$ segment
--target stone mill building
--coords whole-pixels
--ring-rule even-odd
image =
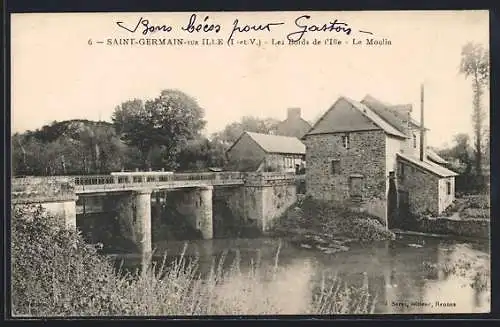
[[[431,153],[432,159],[426,153],[426,128],[411,117],[412,105],[393,105],[385,103],[368,95],[360,102],[341,96],[302,138],[306,146],[306,158],[307,164],[306,177],[307,193],[317,199],[336,201],[354,206],[374,215],[384,224],[390,228],[398,227],[398,222],[412,213],[427,213],[438,215],[454,201],[455,173],[436,163],[435,153]],[[423,121],[423,88],[422,99],[421,121]]]

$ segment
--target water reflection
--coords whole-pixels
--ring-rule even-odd
[[[186,257],[199,257],[200,271],[204,274],[208,273],[212,264],[224,257],[222,270],[229,270],[235,260],[240,264],[233,266],[239,268],[242,276],[252,272],[252,267],[256,267],[261,277],[256,285],[245,285],[248,279],[235,277],[227,281],[215,290],[221,298],[237,296],[250,291],[252,295],[247,299],[267,299],[248,304],[248,308],[254,308],[255,312],[267,312],[277,314],[304,314],[309,312],[312,298],[324,279],[337,277],[354,290],[367,288],[371,294],[376,295],[374,313],[461,313],[488,312],[490,308],[490,288],[484,280],[489,281],[489,257],[488,245],[471,243],[445,241],[434,239],[403,238],[395,241],[366,245],[353,245],[349,251],[330,254],[296,247],[283,240],[273,239],[225,239],[202,241],[190,241],[185,252]],[[165,242],[156,244],[158,254],[166,252],[171,258],[182,253],[185,242]],[[130,266],[134,266],[134,259],[129,257],[125,262]]]

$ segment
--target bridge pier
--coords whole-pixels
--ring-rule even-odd
[[[176,204],[176,208],[179,213],[186,217],[187,220],[192,227],[199,231],[203,239],[213,239],[213,207],[212,203],[213,187],[214,186],[205,185],[191,189],[182,190],[182,197],[180,197]]]
[[[213,186],[206,186],[198,189],[199,197],[199,201],[196,205],[195,211],[196,221],[196,226],[200,231],[202,235],[203,239],[213,239],[213,205],[212,201],[213,191]]]
[[[137,238],[137,243],[138,247],[143,259],[149,261],[152,251],[152,242],[151,219],[151,196],[152,190],[142,190],[135,192],[135,223],[133,227],[135,230],[135,234]]]
[[[143,255],[143,257],[147,257],[152,253],[151,206],[151,198],[152,190],[148,189],[145,189],[114,196],[107,201],[116,211],[116,216],[119,222],[120,230],[123,237],[135,245],[135,250]]]

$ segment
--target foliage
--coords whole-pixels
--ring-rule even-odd
[[[12,165],[13,173],[19,175],[55,175],[104,173],[121,169],[126,159],[125,155],[126,147],[115,134],[113,126],[107,123],[75,120],[60,122],[54,122],[50,125],[43,126],[41,129],[20,134],[14,134],[12,138]]]
[[[41,316],[57,314],[62,315],[80,314],[87,311],[94,312],[111,310],[112,292],[116,286],[112,266],[103,258],[96,255],[96,249],[90,245],[85,244],[80,235],[62,227],[52,218],[46,215],[40,208],[22,207],[15,210],[12,221],[12,300],[13,314]]]
[[[471,78],[472,82],[473,100],[473,110],[472,119],[474,131],[475,171],[477,175],[482,175],[482,157],[484,150],[482,144],[483,137],[485,132],[484,127],[485,113],[482,105],[484,90],[489,85],[489,50],[480,44],[469,42],[463,46],[461,54],[462,58],[461,59],[459,70],[466,78]]]
[[[144,168],[175,168],[176,164],[175,159],[180,150],[188,141],[198,137],[206,123],[203,119],[204,111],[194,98],[178,90],[163,90],[158,98],[144,102],[137,99],[125,102],[116,108],[112,118],[116,130],[127,144],[137,147],[140,151],[144,162]],[[154,154],[160,157],[154,158]]]
[[[235,142],[241,135],[245,131],[258,133],[271,134],[276,131],[276,127],[279,122],[278,120],[270,118],[262,119],[256,117],[250,116],[244,116],[239,122],[235,122],[230,124],[225,127],[223,131],[213,134],[212,138],[217,140],[228,146]]]
[[[476,193],[485,189],[485,179],[483,176],[477,175],[474,169],[474,149],[471,147],[469,135],[461,133],[454,136],[454,144],[452,147],[439,150],[439,155],[441,156],[449,162],[448,168],[458,173],[459,175],[456,179],[455,188],[457,193]]]
[[[202,137],[188,141],[185,147],[180,152],[177,159],[179,166],[179,170],[202,170],[211,167],[223,167],[225,164],[225,153],[221,143],[215,141],[211,141],[203,137]]]
[[[283,215],[275,228],[293,229],[298,228],[308,229],[327,234],[343,236],[363,242],[367,242],[390,239],[394,239],[394,233],[386,229],[375,217],[363,212],[357,212],[352,210],[346,206],[339,203],[334,203],[323,201],[315,200],[308,196],[295,206],[293,206]]]
[[[161,264],[154,264],[148,270],[127,273],[115,271],[111,262],[99,254],[94,246],[85,243],[79,233],[65,229],[40,208],[26,206],[15,209],[12,221],[12,312],[14,316],[47,317],[64,316],[186,315],[237,314],[270,314],[289,313],[289,300],[270,290],[267,281],[274,281],[280,268],[277,263],[279,251],[276,255],[275,266],[270,269],[260,269],[254,264],[247,273],[240,269],[239,256],[235,259],[229,270],[223,270],[224,257],[213,263],[209,275],[200,275],[197,260],[189,261],[183,256],[168,264],[165,257]],[[347,307],[350,313],[371,313],[369,297],[364,291],[360,294],[337,279],[323,280],[320,291],[312,294],[309,305],[302,313],[327,314],[344,313]]]

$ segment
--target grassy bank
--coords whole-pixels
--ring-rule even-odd
[[[15,209],[12,219],[12,258],[11,277],[12,315],[17,316],[86,316],[163,315],[265,314],[298,313],[309,314],[372,313],[374,297],[368,294],[368,288],[350,288],[338,279],[325,278],[321,284],[313,286],[310,293],[293,292],[298,285],[286,280],[275,281],[279,268],[277,256],[275,266],[268,271],[254,268],[244,272],[240,270],[239,260],[235,260],[231,269],[222,271],[222,261],[213,263],[211,273],[205,278],[200,278],[197,263],[180,259],[168,264],[154,266],[143,273],[122,274],[114,269],[110,260],[98,253],[94,246],[85,243],[80,233],[59,227],[55,221],[39,208],[25,207]],[[289,303],[303,303],[299,308],[291,308]],[[288,293],[274,292],[274,288],[282,288]]]
[[[470,219],[490,219],[490,213],[491,203],[489,194],[483,194],[468,195],[464,195],[456,198],[454,202],[443,212],[441,216],[448,217],[458,214],[458,217],[463,220]]]
[[[287,210],[273,226],[272,231],[279,235],[290,236],[303,245],[314,244],[323,248],[328,247],[340,250],[345,250],[344,243],[355,242],[368,242],[394,239],[395,235],[384,227],[375,217],[367,213],[354,211],[347,207],[340,204],[315,200],[310,197],[305,197]]]

